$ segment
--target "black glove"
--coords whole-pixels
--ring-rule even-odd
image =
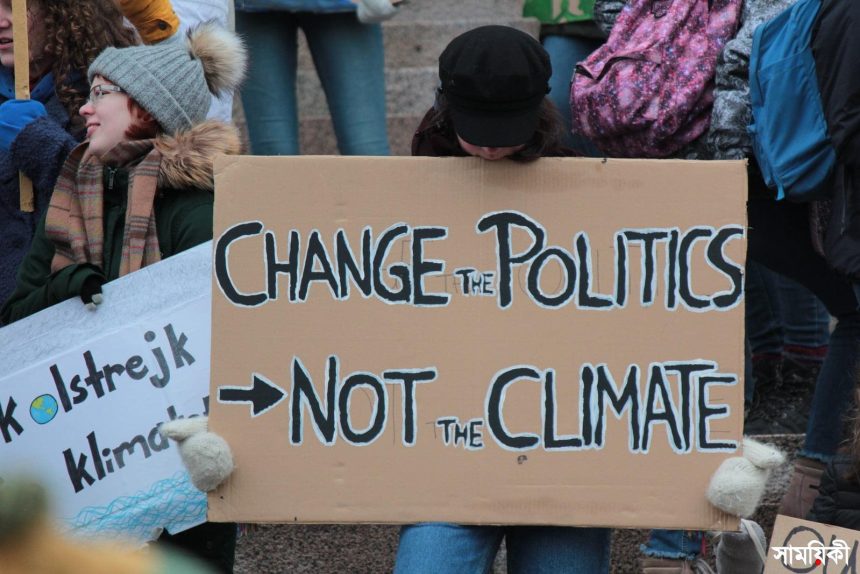
[[[102,275],[98,274],[90,274],[84,281],[80,290],[80,297],[88,310],[95,310],[97,305],[101,304],[103,300],[102,290],[102,286],[106,281]]]

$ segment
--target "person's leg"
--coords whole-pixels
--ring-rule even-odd
[[[761,401],[763,397],[780,386],[781,362],[783,347],[783,334],[780,319],[781,313],[775,279],[777,275],[754,260],[748,260],[746,266],[745,285],[745,328],[749,346],[751,366],[749,366],[751,377],[745,384],[745,398],[748,402],[751,410],[750,415],[753,420],[769,418],[763,413],[769,403]]]
[[[669,530],[655,529],[650,532],[647,543],[640,546],[640,550],[644,556],[641,562],[641,573],[646,574],[681,574],[687,572],[697,571],[694,565],[700,560],[705,532],[695,531]]]
[[[822,303],[807,289],[796,282],[777,274],[776,281],[779,294],[784,334],[783,365],[783,378],[786,387],[795,394],[811,394],[827,351],[830,334],[830,314]]]
[[[843,419],[852,404],[852,393],[860,348],[860,315],[853,284],[846,278],[836,274],[814,250],[811,243],[807,205],[778,202],[751,195],[748,205],[749,236],[748,255],[777,272],[793,279],[813,292],[838,321],[817,380],[811,404],[806,406],[810,412],[804,445],[780,508],[781,513],[803,518],[811,505],[824,464],[834,456],[841,440],[843,428]]]
[[[722,573],[733,573],[762,572],[767,558],[767,541],[764,532],[759,524],[751,520],[741,519],[739,531],[735,532],[726,531],[718,534],[715,548],[717,572]]]
[[[701,552],[704,533],[699,531],[668,530],[662,529],[653,529],[650,533],[647,542],[640,546],[640,550],[646,557],[691,560],[697,558]]]
[[[801,455],[824,463],[828,462],[835,456],[839,445],[843,438],[844,418],[853,402],[855,378],[860,360],[860,313],[854,312],[837,315],[837,324],[831,335],[827,354],[821,368],[812,401],[811,411],[804,444]]]
[[[796,433],[805,431],[808,423],[808,409],[827,351],[830,334],[830,314],[817,297],[806,288],[795,281],[776,273],[772,273],[780,304],[780,317],[783,329],[784,341],[780,376],[783,399],[780,413],[774,417],[776,424],[784,430]]]
[[[394,574],[487,574],[490,570],[504,534],[502,527],[488,526],[469,526],[446,523],[421,523],[402,526],[394,570]]]
[[[361,24],[353,13],[338,13],[333,14],[302,14],[300,20],[302,29],[307,39],[316,68],[324,90],[341,154],[346,155],[369,155],[382,156],[390,154],[387,132],[383,40],[380,24]]]
[[[531,526],[517,526],[505,528],[505,539],[509,574],[553,574],[557,573],[576,574],[606,574],[609,570],[610,546],[610,530],[601,528],[545,527]]]
[[[806,288],[795,281],[776,273],[774,280],[778,292],[784,337],[784,345],[783,354],[787,357],[795,360],[821,363],[826,352],[830,334],[830,314],[818,298]]]
[[[576,64],[585,59],[602,44],[603,40],[563,35],[556,35],[550,34],[542,37],[542,43],[550,58],[553,72],[549,82],[551,90],[548,96],[558,110],[562,118],[565,132],[564,143],[586,156],[591,157],[601,157],[605,155],[585,137],[571,132],[570,84]]]
[[[748,338],[745,334],[744,343],[744,419],[746,419],[753,404],[754,392],[754,380],[752,372],[752,355],[751,346]]]
[[[233,523],[221,523],[207,522],[179,533],[171,535],[165,531],[158,539],[157,544],[163,544],[186,552],[200,559],[216,572],[220,574],[232,574],[233,570],[237,535],[237,525]]]
[[[807,205],[751,197],[748,203],[749,235],[749,257],[803,285],[818,297],[829,313],[838,320],[816,384],[807,431],[804,452],[819,461],[827,461],[835,454],[841,435],[843,416],[851,402],[855,368],[860,350],[860,316],[857,299],[851,281],[833,271],[813,249],[810,237]]]
[[[751,346],[753,356],[771,355],[778,356],[783,353],[783,340],[784,336],[780,319],[782,312],[777,280],[780,276],[754,260],[747,261],[745,281],[745,323]]]
[[[297,56],[297,27],[294,16],[287,12],[262,12],[258,13],[236,12],[236,31],[242,35],[247,45],[249,54],[249,66],[248,75],[241,91],[242,100],[252,153],[258,155],[299,155],[299,139],[296,88]]]

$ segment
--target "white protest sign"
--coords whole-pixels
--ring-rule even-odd
[[[78,298],[71,299],[0,330],[0,479],[22,474],[38,479],[47,487],[56,516],[75,534],[120,537],[144,542],[157,536],[162,528],[175,533],[205,521],[206,497],[192,487],[175,447],[159,436],[156,428],[162,421],[207,413],[210,356],[211,243],[207,243],[104,285],[105,302],[94,312],[87,311]]]

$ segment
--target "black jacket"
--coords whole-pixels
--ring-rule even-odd
[[[809,520],[860,531],[860,482],[854,474],[854,469],[851,458],[845,455],[840,455],[828,465],[822,477],[819,488],[819,493],[808,516]]]
[[[837,164],[833,174],[833,188],[832,201],[828,207],[823,233],[823,253],[832,267],[856,280],[860,280],[860,182],[860,65],[857,56],[860,52],[860,36],[857,32],[860,21],[860,1],[824,0],[813,30],[812,46],[821,98],[830,136],[836,152]]]

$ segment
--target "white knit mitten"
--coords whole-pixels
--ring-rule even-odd
[[[729,458],[724,461],[712,476],[706,495],[711,504],[730,514],[746,518],[753,514],[765,491],[768,478],[772,469],[779,466],[785,462],[785,457],[778,449],[745,437],[743,441],[743,456]]]
[[[232,472],[234,468],[232,454],[227,443],[221,436],[208,431],[208,417],[195,417],[193,418],[179,419],[164,423],[160,427],[159,431],[162,437],[177,441],[180,455],[183,463],[188,471],[193,485],[204,493],[213,490],[225,480]]]
[[[378,23],[390,18],[396,14],[397,9],[390,0],[355,0],[357,4],[357,16],[359,20],[364,23]]]

